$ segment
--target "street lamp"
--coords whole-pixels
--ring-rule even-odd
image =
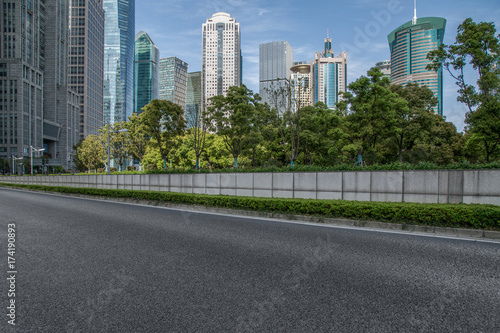
[[[40,148],[40,149],[35,148],[32,146],[30,146],[31,150],[30,153],[31,153],[30,157],[31,155],[31,175],[33,175],[33,151],[37,152],[41,152],[45,150],[44,148]]]
[[[109,138],[110,126],[108,123],[107,138],[107,161],[108,175],[110,175],[110,145]],[[122,130],[112,131],[115,133],[126,132],[129,130],[127,129],[120,129]]]
[[[11,173],[14,174],[15,174],[15,161],[21,159],[23,159],[23,157],[20,157],[18,158],[13,155],[12,156],[12,168]]]

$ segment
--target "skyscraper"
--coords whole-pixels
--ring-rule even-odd
[[[43,143],[44,153],[50,157],[50,165],[60,165],[66,169],[71,169],[73,147],[79,140],[79,112],[80,96],[69,87],[68,64],[68,48],[70,43],[69,34],[69,10],[68,1],[57,0],[55,1],[47,1],[45,5],[45,20],[46,24],[45,35],[45,53],[43,113]]]
[[[286,84],[286,80],[290,79],[291,70],[290,70],[293,65],[293,50],[287,41],[281,41],[277,42],[272,42],[259,45],[259,94],[262,98],[262,102],[268,102],[267,93],[268,89],[273,89]]]
[[[159,91],[158,77],[159,63],[159,50],[146,32],[141,31],[135,36],[134,59],[134,112],[139,114],[143,111],[141,109],[153,99],[158,99]]]
[[[103,102],[104,124],[125,121],[131,116],[134,110],[133,95],[134,97],[134,48],[135,26],[135,0],[104,0],[103,5],[105,12],[105,27],[104,74],[104,95]]]
[[[185,117],[187,122],[186,126],[187,128],[194,127],[199,118],[203,101],[202,100],[202,79],[201,70],[196,72],[188,73],[187,87],[186,96],[186,104]]]
[[[390,79],[391,75],[391,61],[389,60],[385,60],[376,63],[375,66],[376,67],[380,69],[383,75],[383,77],[386,77]]]
[[[184,110],[186,106],[186,94],[188,75],[188,64],[180,59],[173,57],[169,57],[160,59],[159,72],[159,85],[160,89],[159,98],[170,101],[181,106]]]
[[[311,65],[306,61],[299,62],[294,62],[290,72],[292,72],[290,77],[291,85],[291,92],[292,96],[291,105],[294,112],[303,107],[307,106],[312,105],[311,98],[312,87],[311,80]]]
[[[1,15],[2,25],[0,31],[0,37],[2,41],[2,46],[0,50],[0,158],[29,156],[30,145],[40,149],[43,144],[43,78],[45,66],[46,36],[45,1],[34,2],[30,1],[22,6],[20,2],[2,1]]]
[[[438,105],[435,112],[443,116],[443,86],[442,71],[441,67],[437,72],[425,68],[431,62],[426,59],[428,52],[435,50],[443,43],[446,21],[444,18],[433,17],[417,18],[415,14],[414,19],[398,27],[388,35],[388,39],[391,55],[391,84],[405,85],[409,82],[414,82],[428,87],[438,99]]]
[[[241,86],[242,80],[242,63],[240,33],[240,25],[227,13],[217,12],[202,25],[202,67],[204,102],[205,106],[208,99],[214,96],[224,94],[230,86]]]
[[[332,48],[332,39],[327,35],[324,41],[324,48],[323,52],[316,52],[315,59],[312,63],[313,94],[312,99],[313,104],[320,102],[324,103],[328,108],[333,109],[337,106],[334,105],[341,100],[341,93],[346,92],[347,70],[347,56],[346,52],[342,52],[338,55],[334,57],[334,51]]]
[[[70,50],[69,54],[70,72],[70,88],[75,91],[80,95],[80,109],[79,124],[80,138],[82,139],[91,134],[97,135],[99,130],[103,125],[103,86],[104,56],[104,15],[103,0],[86,0],[84,1],[69,1],[70,11]]]

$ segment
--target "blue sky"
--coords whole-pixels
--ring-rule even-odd
[[[258,94],[258,72],[259,44],[274,41],[286,40],[293,47],[294,61],[311,61],[314,57],[314,53],[323,49],[323,42],[328,30],[336,54],[344,51],[348,51],[348,82],[354,81],[362,75],[378,61],[391,59],[386,36],[400,25],[412,19],[413,15],[413,0],[358,0],[342,1],[336,0],[311,2],[302,0],[277,0],[273,1],[255,0],[219,0],[205,1],[183,0],[136,0],[136,32],[146,31],[160,50],[161,57],[176,56],[189,64],[188,72],[201,71],[201,26],[215,12],[223,11],[228,13],[240,23],[242,43],[243,65],[243,84]],[[477,22],[494,22],[498,29],[500,25],[500,0],[479,0],[475,1],[455,0],[417,0],[417,17],[434,16],[447,18],[445,44],[452,44],[455,39],[457,26],[466,18],[470,17]],[[444,78],[444,115],[457,126],[459,131],[463,130],[466,107],[456,101],[457,94],[454,82],[446,72]]]

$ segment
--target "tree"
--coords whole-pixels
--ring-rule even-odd
[[[398,85],[394,85],[390,86],[391,91],[395,93],[406,101],[408,105],[399,104],[400,108],[395,108],[395,118],[394,131],[391,138],[397,147],[398,153],[398,159],[400,163],[404,161],[403,152],[409,153],[414,146],[416,141],[426,133],[430,131],[434,112],[432,108],[437,105],[438,101],[431,90],[425,86],[421,86],[416,83],[408,83],[405,87]]]
[[[186,114],[188,128],[188,139],[195,154],[196,171],[200,169],[200,157],[203,152],[205,147],[207,128],[207,124],[206,113],[200,111],[197,109],[193,112]]]
[[[276,86],[272,86],[267,91],[271,106],[274,111],[279,135],[281,138],[281,143],[285,154],[289,161],[292,167],[299,156],[300,149],[302,108],[306,105],[302,105],[302,100],[300,95],[306,91],[305,82],[301,80],[298,82],[292,82],[284,80]]]
[[[349,92],[344,93],[344,100],[337,103],[337,107],[346,114],[346,128],[348,132],[350,144],[346,145],[343,149],[346,152],[357,155],[356,165],[361,165],[363,162],[362,155],[366,152],[370,152],[375,153],[374,149],[378,140],[382,140],[392,135],[395,130],[395,110],[400,110],[407,113],[407,102],[389,89],[390,83],[388,79],[382,77],[382,72],[377,68],[373,68],[368,71],[368,77],[363,76],[348,86]]]
[[[75,166],[77,170],[82,172],[87,170],[88,169],[86,165],[84,164],[82,160],[80,160],[80,156],[78,153],[82,145],[83,145],[84,139],[81,139],[77,144],[73,146],[73,151],[76,152],[73,159],[73,163]]]
[[[339,153],[339,144],[344,135],[341,125],[343,116],[341,112],[328,109],[324,103],[319,102],[312,106],[307,106],[302,109],[302,116],[300,120],[300,125],[301,129],[300,136],[300,140],[302,148],[302,154],[304,163],[326,165],[333,164]]]
[[[225,96],[221,95],[215,96],[209,99],[209,105],[207,109],[207,120],[211,131],[215,132],[222,137],[228,150],[234,158],[234,167],[238,169],[238,157],[249,142],[249,137],[256,129],[254,125],[256,121],[255,111],[260,100],[258,94],[254,95],[246,86],[242,85],[241,87],[233,86],[228,89]]]
[[[103,165],[103,161],[106,156],[105,149],[101,141],[97,135],[89,135],[83,141],[81,145],[77,150],[76,157],[81,163],[87,170],[88,170],[89,174],[92,169],[96,170],[99,166]]]
[[[150,137],[155,139],[160,152],[161,157],[163,160],[163,167],[165,171],[167,168],[167,158],[173,146],[176,136],[182,135],[185,129],[186,122],[184,118],[184,111],[180,106],[172,102],[165,100],[159,100],[155,99],[141,109],[144,111],[140,116],[146,132]]]
[[[126,128],[127,122],[124,121],[120,122],[116,122],[112,124],[108,124],[100,129],[100,139],[102,143],[106,145],[106,151],[108,148],[108,133],[109,135],[109,149],[110,159],[112,158],[119,167],[119,171],[122,171],[121,168],[124,163],[129,156],[128,143],[130,137],[128,131]]]
[[[130,157],[137,161],[141,164],[146,152],[149,141],[149,138],[145,126],[141,121],[141,117],[135,113],[130,117],[129,116],[129,121],[125,123],[124,127],[129,131],[125,133],[125,144],[128,153]]]
[[[459,95],[457,99],[468,107],[465,121],[466,125],[466,132],[475,134],[475,139],[481,141],[484,148],[487,163],[494,157],[498,157],[498,148],[500,144],[500,94],[500,69],[498,65],[498,58],[500,54],[500,35],[496,35],[495,23],[475,23],[471,18],[467,18],[463,23],[458,26],[456,40],[453,45],[441,45],[437,50],[429,52],[427,58],[433,62],[426,67],[430,70],[439,70],[443,68],[456,80]],[[469,64],[476,73],[478,78],[475,84],[470,84],[466,82],[464,73]]]
[[[462,148],[463,138],[461,133],[458,133],[456,127],[451,122],[447,122],[442,116],[436,114],[432,114],[432,122],[429,131],[423,133],[423,134],[420,138],[416,140],[415,145],[411,153],[412,162],[429,162],[440,165],[445,165],[456,162],[459,160],[462,155]]]

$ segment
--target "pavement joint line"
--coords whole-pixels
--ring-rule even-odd
[[[209,214],[228,217],[232,216],[236,216],[244,218],[265,220],[277,222],[299,224],[321,227],[328,227],[355,230],[359,230],[406,235],[443,238],[447,239],[473,241],[500,244],[500,231],[472,229],[439,227],[435,226],[413,225],[386,222],[372,221],[364,221],[335,218],[329,218],[314,216],[292,215],[222,208],[161,202],[157,201],[131,198],[118,198],[77,194],[71,193],[63,193],[40,190],[10,188],[1,188],[19,191],[39,192],[49,195],[79,198],[89,200],[111,202],[115,203],[174,210],[195,213]]]

